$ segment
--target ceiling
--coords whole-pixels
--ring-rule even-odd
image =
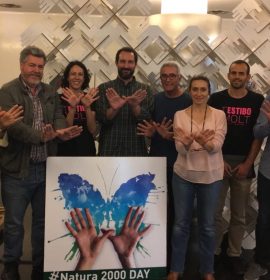
[[[231,17],[231,11],[243,0],[208,0],[208,13],[218,14],[219,15],[223,17]],[[0,5],[3,4],[13,4],[21,6],[21,8],[5,8],[0,6],[0,11],[17,12],[39,12],[39,2],[41,1],[35,0],[0,0]],[[161,0],[150,0],[148,1],[152,3],[152,14],[160,13],[160,4]],[[187,0],[181,0],[184,1],[189,1]]]

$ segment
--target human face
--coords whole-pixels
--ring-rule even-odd
[[[244,64],[232,64],[230,67],[228,75],[228,79],[232,88],[236,89],[240,89],[245,88],[247,82],[250,78],[250,76],[251,75],[247,74],[247,66]]]
[[[120,51],[118,62],[117,60],[116,65],[118,69],[118,73],[119,77],[123,80],[130,80],[133,76],[135,69],[136,66],[134,54],[132,52],[128,52],[122,51],[121,53]]]
[[[176,67],[170,66],[166,66],[162,68],[160,72],[160,77],[163,89],[169,95],[178,92],[178,89],[181,76],[178,72]]]
[[[84,81],[84,73],[83,69],[79,66],[77,65],[73,65],[75,66],[72,66],[69,72],[67,80],[68,80],[69,86],[70,89],[76,92],[76,91],[80,91],[83,83]]]
[[[206,81],[202,80],[194,80],[191,85],[190,90],[190,94],[194,105],[206,105],[208,100],[209,95],[208,84]]]
[[[45,64],[45,60],[41,57],[31,56],[33,55],[28,55],[24,61],[20,64],[21,75],[26,84],[31,88],[35,88],[41,81],[43,74]]]

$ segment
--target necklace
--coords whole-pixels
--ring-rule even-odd
[[[208,106],[209,105],[206,105],[204,115],[203,123],[202,128],[202,132],[204,129],[206,117]],[[193,106],[191,106],[191,134],[193,130]]]

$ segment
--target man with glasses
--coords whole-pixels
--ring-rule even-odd
[[[167,244],[167,255],[170,259],[170,242],[174,216],[172,190],[171,183],[174,163],[177,157],[177,153],[173,137],[172,125],[175,112],[189,107],[192,103],[191,99],[188,93],[182,91],[179,84],[181,79],[180,68],[176,62],[165,62],[160,69],[160,78],[164,91],[159,93],[154,96],[154,110],[152,116],[153,123],[145,120],[137,126],[140,134],[151,138],[150,152],[150,156],[161,156],[167,158],[167,178],[168,198],[167,221],[167,230],[168,228],[167,237],[168,237]]]

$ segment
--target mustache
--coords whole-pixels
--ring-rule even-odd
[[[120,68],[121,71],[133,71],[131,69],[127,68]]]
[[[28,73],[27,76],[31,76],[40,77],[38,78],[42,77],[42,75],[38,73]]]

